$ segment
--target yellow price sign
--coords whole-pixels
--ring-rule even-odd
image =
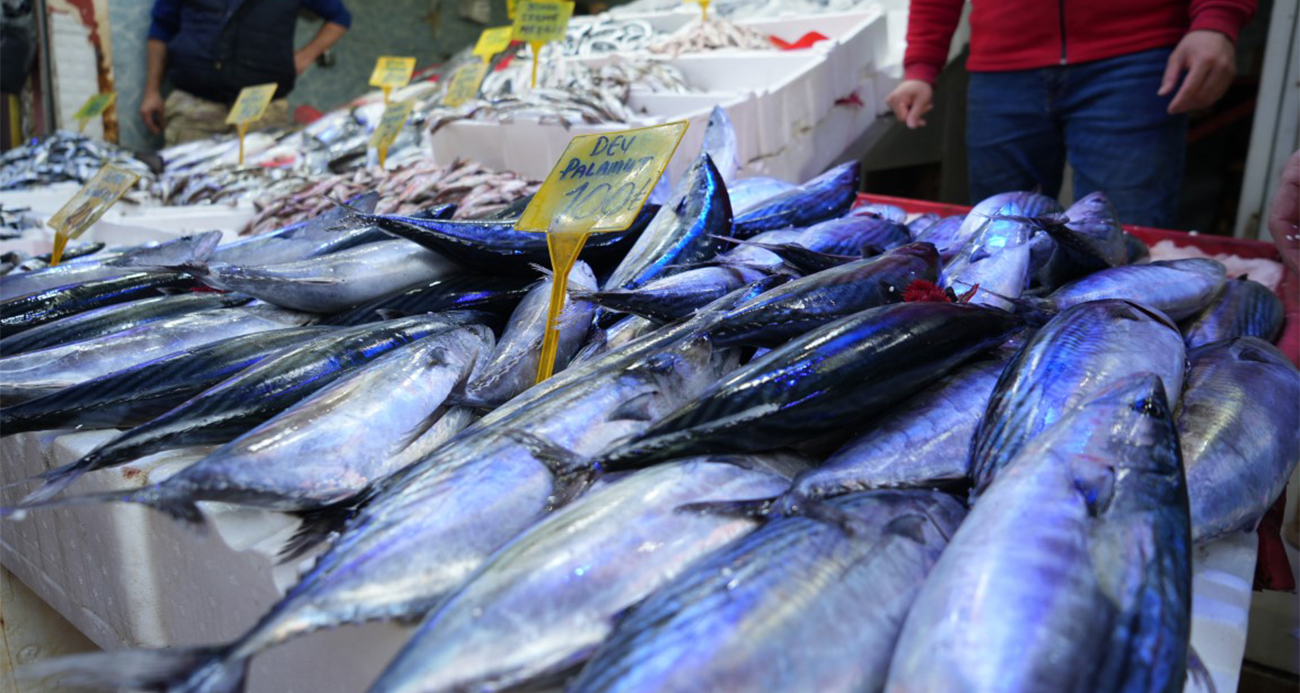
[[[104,92],[91,96],[74,115],[74,119],[78,122],[78,131],[82,132],[89,120],[100,116],[114,103],[117,96],[116,92]]]
[[[250,125],[262,117],[270,103],[278,87],[275,82],[247,87],[241,90],[226,119],[225,123],[236,125],[239,141],[238,164],[242,166],[244,162],[244,149],[245,137]]]
[[[487,61],[508,48],[513,39],[514,26],[504,26],[484,30],[475,46],[473,54]]]
[[[686,4],[699,4],[702,12],[702,21],[708,21],[708,7],[710,3],[710,0],[685,0]]]
[[[56,238],[50,265],[57,265],[69,239],[78,238],[106,212],[129,189],[140,179],[139,174],[110,165],[105,165],[46,223],[56,231]]]
[[[370,144],[378,150],[379,163],[380,169],[385,166],[387,152],[407,121],[413,109],[414,103],[408,100],[388,105],[385,109],[371,137]]]
[[[415,67],[415,57],[380,56],[370,77],[369,84],[383,89],[384,103],[388,104],[392,89],[404,87],[409,83]]]
[[[547,324],[537,378],[540,383],[552,375],[558,342],[558,318],[566,297],[568,275],[590,233],[621,231],[631,227],[689,126],[684,120],[656,126],[602,134],[580,135],[573,138],[516,225],[521,231],[545,231],[554,274]]]
[[[463,64],[454,72],[448,84],[446,94],[443,100],[444,105],[455,108],[466,102],[477,98],[481,84],[488,71],[488,63],[475,61]]]
[[[512,31],[512,39],[526,42],[531,46],[533,55],[531,86],[536,88],[538,65],[540,61],[540,51],[546,43],[565,40],[567,26],[574,10],[574,3],[539,0],[519,0],[513,20]]]

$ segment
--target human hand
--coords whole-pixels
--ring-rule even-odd
[[[294,59],[296,74],[301,76],[310,66],[316,57],[304,51],[295,52]]]
[[[919,80],[908,79],[901,82],[886,98],[886,105],[891,108],[898,121],[906,124],[909,129],[915,129],[927,125],[922,117],[932,109],[933,89],[929,83]]]
[[[1283,171],[1279,187],[1275,193],[1268,214],[1267,227],[1280,254],[1293,271],[1300,272],[1300,149],[1288,159]]]
[[[159,134],[163,131],[164,123],[164,101],[158,92],[146,92],[141,101],[139,112],[151,133]]]
[[[1168,108],[1168,113],[1175,114],[1210,106],[1225,93],[1236,74],[1235,61],[1235,47],[1227,36],[1218,32],[1206,30],[1195,30],[1186,34],[1169,57],[1158,95],[1165,96],[1172,92],[1177,85],[1180,74],[1186,71],[1186,76]]]

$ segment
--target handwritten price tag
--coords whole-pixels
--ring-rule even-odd
[[[74,115],[74,119],[78,122],[78,128],[79,132],[83,131],[88,121],[94,118],[99,117],[114,103],[117,96],[116,92],[105,92],[92,95]]]
[[[377,60],[376,65],[369,79],[369,85],[379,87],[400,88],[405,86],[409,83],[415,67],[415,57],[380,56]]]
[[[518,0],[514,20],[512,37],[516,40],[532,43],[545,43],[565,39],[567,26],[574,9],[574,2],[558,2],[539,0]]]
[[[573,139],[516,225],[517,229],[525,231],[546,231],[553,272],[553,282],[546,329],[539,362],[537,383],[552,375],[558,344],[558,316],[565,303],[568,275],[590,233],[625,230],[632,224],[672,156],[687,128],[687,122],[680,121],[657,126],[604,134],[580,135]]]
[[[470,100],[477,98],[480,86],[488,71],[488,65],[484,62],[470,62],[462,65],[455,71],[448,85],[446,94],[443,100],[444,105],[455,108]]]
[[[371,137],[370,144],[378,150],[380,168],[384,167],[388,150],[391,146],[409,118],[415,103],[409,100],[387,105]]]
[[[475,46],[473,54],[487,61],[496,55],[506,50],[512,41],[514,26],[504,26],[484,30]]]
[[[110,165],[102,167],[47,223],[56,231],[55,246],[50,265],[57,265],[68,240],[78,238],[104,214],[128,190],[140,179],[139,174]]]
[[[227,124],[246,125],[261,119],[272,99],[278,86],[275,82],[247,87],[241,90],[225,121]]]

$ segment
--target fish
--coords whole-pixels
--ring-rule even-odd
[[[816,223],[802,230],[799,237],[791,243],[813,251],[831,254],[859,255],[865,246],[873,249],[871,254],[875,255],[911,242],[911,238],[906,226],[887,219],[870,216],[851,215]]]
[[[1247,336],[1256,337],[1268,342],[1274,342],[1280,334],[1285,320],[1285,308],[1279,296],[1265,286],[1242,275],[1234,280],[1227,280],[1220,294],[1199,313],[1189,318],[1182,328],[1189,349],[1224,340]]]
[[[954,215],[941,218],[933,224],[913,237],[914,242],[930,242],[939,250],[942,260],[945,265],[952,261],[965,245],[965,240],[960,234],[965,216]]]
[[[925,243],[903,245],[880,256],[856,261],[790,281],[734,307],[709,333],[720,346],[747,345],[773,347],[834,320],[880,305],[902,301],[905,290],[916,280],[935,281],[938,273],[938,254],[933,245]]]
[[[548,321],[553,279],[549,277],[530,290],[512,314],[497,346],[466,387],[462,403],[482,407],[499,406],[534,384],[537,378],[543,341]],[[591,303],[566,297],[564,306],[556,319],[559,333],[554,365],[554,371],[562,371],[571,357],[585,342],[595,316],[595,308]],[[579,260],[571,269],[568,279],[569,285],[582,290],[595,290],[596,279],[589,265]]]
[[[732,234],[739,238],[746,239],[760,232],[791,227],[804,227],[842,215],[849,210],[855,200],[860,183],[860,164],[855,161],[837,166],[797,187],[769,198],[743,212],[736,214]]]
[[[630,469],[666,459],[687,450],[693,453],[749,452],[776,449],[816,437],[854,423],[865,421],[996,343],[1021,324],[1019,318],[1006,312],[969,305],[946,303],[899,303],[872,308],[823,325],[754,360],[710,387],[697,399],[602,456],[596,463],[604,470]]]
[[[712,267],[702,267],[660,277],[634,289],[626,290],[582,291],[572,292],[576,298],[616,312],[629,313],[659,323],[667,322],[686,317],[696,310],[764,276],[762,272],[743,265],[720,265]]]
[[[460,268],[441,255],[404,240],[392,239],[368,244],[323,256],[274,265],[246,267],[218,264],[182,268],[213,288],[244,293],[285,308],[316,313],[335,313],[390,294],[458,272]]]
[[[552,677],[579,663],[612,631],[615,617],[688,568],[691,563],[752,531],[759,523],[747,518],[676,511],[680,504],[776,492],[789,480],[763,468],[693,458],[638,472],[597,489],[549,517],[508,544],[427,618],[371,688],[372,693],[429,693],[466,690],[497,691]]]
[[[0,358],[0,394],[8,403],[19,403],[143,362],[222,339],[278,328],[299,326],[310,322],[310,316],[265,305],[252,305],[208,310],[178,315],[106,335]]]
[[[629,290],[637,288],[655,279],[682,270],[681,266],[712,259],[724,245],[719,236],[729,233],[732,221],[731,207],[722,178],[707,153],[702,153],[686,172],[666,204],[661,207],[643,233],[602,285],[605,290]]]
[[[573,693],[778,689],[795,691],[880,690],[904,618],[926,577],[967,511],[951,496],[929,491],[872,491],[826,502],[848,526],[802,516],[777,519],[702,559],[646,599],[621,620],[567,689]]]
[[[1115,208],[1103,192],[1096,191],[1074,202],[1064,213],[1066,220],[1062,225],[1046,224],[1042,227],[1073,260],[1088,272],[1128,264],[1128,245]]]
[[[253,300],[250,296],[235,294],[207,294],[187,294],[140,299],[132,302],[107,306],[54,321],[12,336],[0,338],[0,356],[8,356],[116,333],[146,324],[178,316],[217,308],[243,305]]]
[[[1226,284],[1226,269],[1218,261],[1205,258],[1190,258],[1122,266],[1095,272],[1083,278],[1065,285],[1033,304],[1056,310],[1064,310],[1082,303],[1102,299],[1123,299],[1139,303],[1159,311],[1175,321],[1180,321],[1198,313],[1211,303]]]
[[[1126,300],[1100,300],[1080,304],[1062,312],[1031,336],[1000,377],[971,443],[971,470],[976,494],[982,493],[1003,467],[1016,457],[1025,446],[1074,407],[1106,387],[1136,373],[1154,373],[1164,383],[1166,400],[1176,403],[1182,388],[1185,359],[1183,340],[1175,325],[1162,313]]]
[[[185,446],[223,444],[341,377],[345,373],[415,339],[453,328],[437,316],[419,316],[362,326],[320,337],[290,351],[262,361],[204,391],[162,415],[104,443],[76,461],[39,475],[44,485],[24,498],[19,509],[34,508],[48,501],[86,472],[116,466],[153,452]]]
[[[534,280],[511,276],[500,277],[469,274],[448,276],[395,294],[382,297],[337,314],[323,317],[319,323],[325,325],[353,326],[381,320],[389,317],[448,311],[476,310],[497,313],[512,311],[534,286]]]
[[[501,274],[534,276],[533,265],[548,266],[550,261],[546,234],[520,231],[515,228],[517,219],[472,220],[436,220],[388,215],[371,215],[357,214],[351,223],[369,223],[396,237],[407,239],[444,256],[465,269],[495,275]],[[620,232],[592,234],[585,243],[581,257],[599,271],[603,271],[614,261],[621,259],[658,211],[658,207],[648,204],[641,209],[629,230]]]
[[[187,275],[177,273],[134,272],[118,276],[59,286],[0,303],[0,328],[6,337],[70,316],[103,307],[155,296],[169,291],[186,290],[194,286],[195,281]]]
[[[1253,531],[1285,487],[1300,457],[1300,373],[1280,351],[1260,338],[1245,336],[1200,346],[1188,352],[1190,367],[1177,422],[1190,497],[1192,539],[1197,545],[1240,531]]]
[[[702,151],[709,156],[725,186],[729,189],[731,181],[735,180],[740,163],[736,132],[726,111],[719,106],[714,106],[708,119],[703,137]]]
[[[733,206],[733,212],[737,214],[749,210],[755,205],[778,195],[798,187],[797,184],[773,178],[763,177],[753,177],[730,181],[728,185],[728,195]]]
[[[919,236],[935,226],[940,221],[942,217],[936,213],[932,212],[926,212],[918,215],[910,221],[905,221],[913,240],[920,240]]]
[[[130,274],[139,269],[167,264],[206,261],[216,247],[222,236],[221,232],[214,231],[184,236],[163,243],[120,249],[76,259],[67,258],[57,266],[5,277],[0,282],[0,301],[6,301],[73,284],[107,279]]]
[[[371,241],[388,237],[367,225],[361,224],[347,228],[337,228],[348,216],[348,208],[335,206],[308,220],[289,225],[272,231],[242,238],[217,248],[210,261],[244,267],[272,265],[303,260],[356,246],[369,235]],[[372,213],[379,201],[379,193],[369,192],[347,200],[347,206],[366,214]],[[449,215],[454,208],[444,207],[437,213]]]
[[[570,360],[570,367],[585,363],[612,351],[618,350],[626,344],[659,328],[658,322],[637,316],[628,316],[603,329],[598,325],[594,326],[587,342]]]
[[[414,452],[408,449],[440,422],[449,393],[461,386],[487,352],[493,340],[490,329],[478,324],[420,338],[353,370],[165,480],[141,488],[69,497],[64,504],[122,501],[147,505],[174,517],[202,521],[197,501],[217,501],[286,512],[303,512],[355,500],[373,484],[430,451],[428,439]],[[432,440],[434,445],[445,441],[445,435]]]
[[[969,210],[955,235],[963,243],[968,242],[988,220],[999,217],[1024,218],[1031,218],[1064,212],[1058,201],[1036,192],[1020,191],[1013,191],[993,195],[978,202]]]
[[[990,217],[977,226],[969,241],[952,261],[944,265],[940,274],[939,285],[958,294],[974,293],[970,300],[975,303],[1010,310],[1029,283],[1032,255],[1031,239],[1034,229],[1021,218],[1001,217]]]
[[[1191,567],[1187,493],[1176,433],[1160,376],[1134,372],[1079,404],[1022,451],[976,502],[925,581],[905,621],[889,667],[885,691],[1182,691],[1186,675],[1191,624]]]
[[[907,219],[908,213],[903,209],[897,206],[883,203],[868,203],[853,208],[849,214],[853,216],[870,216],[893,222],[902,225],[908,225]],[[934,215],[936,220],[938,215]]]
[[[6,436],[22,432],[77,427],[86,429],[125,428],[142,424],[162,414],[202,391],[273,355],[330,332],[329,328],[310,326],[269,330],[216,341],[206,345],[182,350],[92,379],[26,402],[0,407],[0,431]]]

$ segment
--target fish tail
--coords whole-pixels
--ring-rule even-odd
[[[301,521],[300,526],[281,548],[277,554],[277,564],[285,564],[301,557],[343,529],[349,519],[354,515],[359,500],[350,498],[347,502],[294,513]]]
[[[236,693],[244,689],[248,666],[248,659],[230,657],[228,647],[147,649],[79,654],[42,660],[16,669],[15,674],[21,680],[49,680],[64,686],[94,690],[116,690],[121,689],[166,690],[172,693]]]
[[[29,510],[90,505],[114,502],[129,502],[151,507],[179,521],[203,527],[205,520],[194,500],[168,492],[157,486],[56,498],[52,497],[65,487],[70,480],[62,485],[47,485],[27,496],[17,506],[0,509],[0,516],[19,516]]]

